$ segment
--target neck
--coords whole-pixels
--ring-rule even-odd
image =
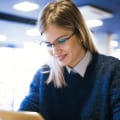
[[[84,57],[86,53],[86,50],[82,49],[81,48],[80,54],[76,60],[76,63],[74,65],[68,66],[72,68],[76,66]]]

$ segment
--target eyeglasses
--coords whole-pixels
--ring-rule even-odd
[[[59,39],[52,43],[45,41],[40,42],[40,45],[43,45],[50,49],[51,49],[54,44],[54,46],[57,45],[62,45],[72,37],[75,33],[74,31],[70,36],[65,38]]]

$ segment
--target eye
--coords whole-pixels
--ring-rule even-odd
[[[69,38],[64,38],[57,41],[59,44],[64,44],[68,39]]]
[[[51,47],[52,45],[52,44],[48,42],[44,42],[44,43],[47,47]]]

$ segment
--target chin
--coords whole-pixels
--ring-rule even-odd
[[[64,67],[68,65],[67,64],[60,62],[59,61],[60,66]]]

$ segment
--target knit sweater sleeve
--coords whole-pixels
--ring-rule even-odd
[[[34,77],[31,84],[30,85],[30,90],[28,94],[21,103],[19,110],[20,111],[32,111],[39,112],[39,88],[38,90],[39,86],[40,75],[38,70]]]
[[[45,72],[49,70],[49,68],[45,66],[42,66],[36,73],[34,76],[32,81],[30,85],[30,89],[28,94],[23,100],[20,105],[19,111],[29,111],[40,112],[40,100],[41,96],[40,89],[42,84],[41,84],[44,80],[45,79],[47,79],[47,77],[49,76],[45,75],[46,78],[44,78],[43,80],[44,71]]]
[[[113,119],[111,120],[120,120],[120,61],[116,61],[115,65],[116,65],[114,70],[113,73],[112,78],[114,79],[112,79],[111,94],[111,101],[112,107]]]

